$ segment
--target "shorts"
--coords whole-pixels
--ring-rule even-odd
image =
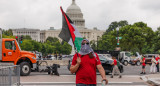
[[[142,65],[142,69],[145,69],[145,66]]]

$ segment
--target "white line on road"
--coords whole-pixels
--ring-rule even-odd
[[[56,84],[61,84],[66,83],[71,84],[75,84],[75,82],[20,82],[23,84],[33,84],[31,83],[37,84],[35,83],[40,84],[48,83],[53,84],[51,83]],[[110,84],[114,83],[127,84],[134,83],[132,82],[109,82]],[[96,83],[100,83],[102,82],[98,82]]]
[[[140,75],[122,75],[122,77],[140,77]],[[60,76],[64,77],[62,76],[66,77],[73,76],[77,76],[75,75],[60,75]],[[109,76],[111,75],[106,75]]]

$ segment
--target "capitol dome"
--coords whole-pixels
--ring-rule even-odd
[[[83,13],[81,11],[80,7],[76,5],[75,0],[72,0],[72,4],[68,7],[66,13],[70,18],[73,22],[75,26],[79,29],[84,29],[85,27],[85,20],[83,18]]]
[[[76,5],[75,0],[72,0],[72,4],[67,8],[67,13],[81,13],[81,11],[80,7]]]

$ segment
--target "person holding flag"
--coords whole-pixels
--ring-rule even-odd
[[[76,28],[71,20],[65,13],[61,6],[62,16],[63,14],[62,19],[63,23],[62,26],[62,30],[59,35],[60,38],[67,42],[73,47],[75,48],[76,52],[76,53],[73,58],[71,67],[70,68],[71,73],[76,73],[76,86],[96,86],[96,68],[98,69],[101,75],[102,79],[102,81],[105,81],[107,85],[108,83],[108,81],[106,77],[105,72],[102,66],[99,58],[97,54],[95,53],[94,52],[92,48],[90,47],[89,42],[87,39],[83,39],[82,37]]]

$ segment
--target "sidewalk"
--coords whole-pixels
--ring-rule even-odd
[[[141,76],[140,78],[153,86],[160,86],[160,73],[155,73],[157,74],[152,74]]]

